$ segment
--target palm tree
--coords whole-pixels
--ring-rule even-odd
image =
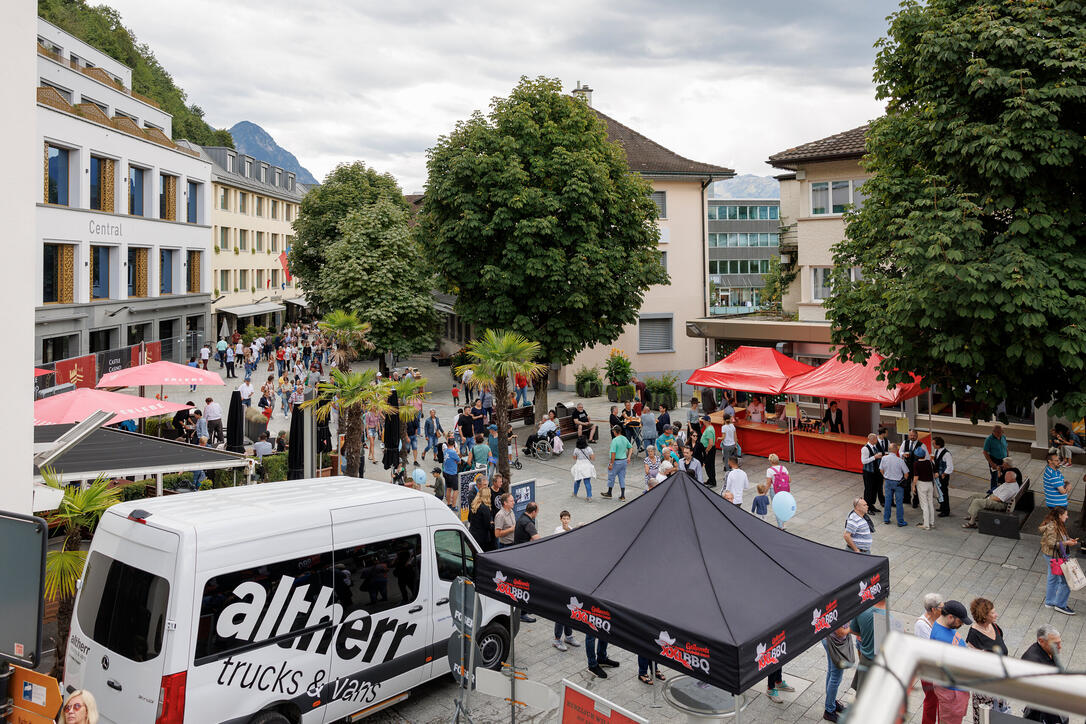
[[[466,354],[473,362],[457,368],[457,374],[462,376],[465,370],[471,370],[473,374],[469,384],[477,388],[488,386],[494,389],[494,414],[500,442],[498,448],[498,469],[507,483],[510,479],[508,445],[511,429],[508,417],[510,378],[520,373],[532,381],[540,379],[548,369],[547,365],[533,362],[540,352],[540,345],[515,332],[488,330],[482,336],[469,344],[466,349]]]
[[[325,315],[323,319],[318,323],[318,328],[336,342],[335,366],[344,372],[350,372],[350,362],[356,359],[360,350],[374,348],[366,336],[371,328],[370,324],[360,321],[356,314],[342,310],[335,310]]]
[[[381,414],[395,411],[386,403],[391,384],[387,382],[377,382],[376,371],[345,372],[337,367],[330,370],[330,381],[317,383],[317,397],[302,404],[302,408],[313,407],[316,418],[321,421],[326,418],[333,407],[338,405],[343,426],[342,431],[345,440],[346,474],[353,477],[358,477],[361,462],[362,446],[362,418],[365,410],[372,409]]]
[[[368,340],[366,336],[371,328],[370,324],[360,321],[356,314],[342,310],[333,310],[324,316],[318,324],[320,330],[335,341],[334,367],[347,376],[351,371],[351,363],[362,349],[372,349],[373,345]],[[365,405],[348,405],[340,407],[340,419],[348,450],[361,451],[362,420]],[[357,476],[361,460],[360,454],[353,457],[347,453],[347,475]]]
[[[58,602],[57,623],[56,659],[51,675],[62,678],[77,585],[86,564],[87,552],[80,549],[84,533],[92,533],[105,511],[111,506],[121,501],[121,488],[110,487],[108,477],[100,476],[87,487],[73,486],[64,487],[56,473],[46,466],[41,472],[43,483],[55,488],[64,488],[64,496],[52,518],[60,522],[63,533],[63,541],[60,550],[50,550],[47,555],[44,588],[45,600]]]
[[[417,418],[419,411],[419,405],[431,394],[425,390],[426,379],[399,379],[391,384],[396,393],[398,408],[395,412],[399,416],[401,441],[400,452],[401,464],[406,471],[408,457],[410,453],[410,441],[407,434],[407,424]],[[385,445],[390,444],[386,439]]]

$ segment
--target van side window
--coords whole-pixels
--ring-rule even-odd
[[[370,613],[377,613],[413,602],[419,595],[421,540],[421,535],[411,535],[337,550],[334,555],[334,571],[336,600],[342,607],[345,614],[356,609],[363,609]]]
[[[469,577],[473,576],[474,570],[474,553],[464,534],[455,530],[439,530],[434,533],[435,550],[438,576],[441,580],[452,581],[461,575]]]
[[[266,564],[215,576],[206,582],[203,593],[195,655],[197,665],[239,648],[283,636],[331,620],[326,615],[332,604],[332,554],[328,552]],[[286,601],[294,596],[297,590],[304,591],[305,610],[287,620],[284,611]]]
[[[163,578],[96,552],[91,552],[84,575],[77,617],[80,628],[96,642],[116,653],[138,662],[150,661],[158,656],[162,648],[164,627],[169,597],[169,583]]]

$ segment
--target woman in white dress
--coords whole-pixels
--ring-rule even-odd
[[[586,502],[592,502],[592,492],[591,481],[596,473],[594,466],[594,452],[589,448],[586,436],[582,435],[578,439],[573,452],[574,461],[571,470],[573,481],[573,497],[577,497],[580,486],[583,482],[586,492]]]

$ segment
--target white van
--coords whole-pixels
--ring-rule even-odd
[[[65,690],[88,689],[97,697],[102,722],[117,724],[275,724],[353,721],[404,699],[411,687],[450,672],[445,653],[453,625],[447,601],[450,584],[458,575],[472,575],[477,547],[455,515],[432,494],[375,481],[336,477],[239,487],[123,503],[110,507],[95,532],[75,605],[65,667]],[[481,596],[482,626],[478,637],[484,666],[497,667],[506,657],[509,644],[508,608]]]

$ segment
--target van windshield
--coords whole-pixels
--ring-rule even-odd
[[[157,657],[161,650],[169,596],[169,583],[163,578],[96,552],[91,552],[81,586],[77,617],[80,628],[97,643],[122,656],[138,662],[148,661]]]

